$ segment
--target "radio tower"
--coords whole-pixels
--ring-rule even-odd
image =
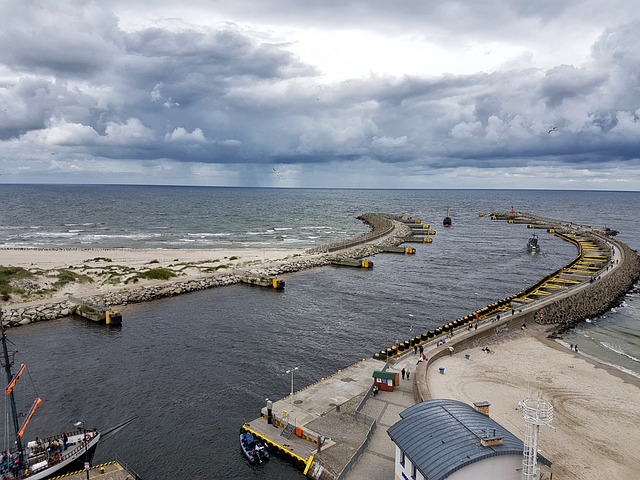
[[[553,419],[553,407],[550,402],[541,399],[539,394],[537,399],[528,399],[523,401],[520,405],[526,425],[525,437],[523,457],[522,480],[538,480],[539,469],[537,466],[537,458],[539,431],[541,425],[549,426]]]

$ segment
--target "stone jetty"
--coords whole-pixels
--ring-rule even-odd
[[[398,216],[368,213],[357,217],[372,228],[370,232],[352,239],[308,250],[305,255],[284,261],[274,262],[262,268],[235,269],[230,273],[214,273],[185,280],[168,280],[158,284],[148,286],[134,287],[99,295],[94,295],[83,298],[84,302],[103,306],[107,308],[177,296],[182,294],[241,283],[248,277],[272,278],[284,274],[332,264],[337,251],[342,258],[359,259],[376,255],[386,247],[399,245],[411,234],[410,229],[400,221]],[[49,301],[44,300],[13,307],[7,306],[2,309],[5,324],[11,326],[25,325],[33,322],[46,321],[64,317],[74,313],[79,304],[69,299],[58,299]]]

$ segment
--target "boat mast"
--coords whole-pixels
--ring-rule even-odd
[[[19,424],[16,404],[12,388],[9,394],[12,412],[17,448],[22,460],[23,453],[21,438],[19,435]],[[4,323],[2,323],[2,313],[0,310],[0,321],[2,333],[2,342],[4,358],[4,365],[7,378],[7,384],[9,384],[12,380],[11,362],[9,356],[5,332]]]

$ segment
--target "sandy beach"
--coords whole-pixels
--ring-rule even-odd
[[[553,462],[553,478],[583,480],[608,479],[612,478],[630,480],[640,477],[640,382],[636,378],[594,362],[545,337],[541,330],[529,329],[525,332],[517,332],[504,342],[490,346],[493,353],[484,354],[479,346],[436,360],[429,369],[428,384],[433,398],[450,398],[466,402],[487,401],[491,404],[490,416],[521,438],[524,438],[525,426],[521,412],[516,408],[519,402],[527,398],[541,398],[551,402],[554,408],[553,428],[541,427],[539,446],[541,453]],[[438,374],[441,367],[445,367],[445,375]]]
[[[68,283],[52,296],[71,295],[78,296],[100,294],[120,289],[135,288],[158,282],[158,280],[137,279],[135,283],[125,284],[126,280],[151,269],[168,269],[177,275],[172,279],[184,281],[204,275],[263,267],[302,255],[304,251],[288,249],[213,249],[207,250],[186,249],[0,249],[0,265],[6,267],[21,267],[33,273],[34,277],[30,278],[27,286],[33,291],[50,287],[57,279],[57,274],[62,270],[69,270],[86,279]],[[12,298],[9,304],[42,299],[35,293],[28,299]]]

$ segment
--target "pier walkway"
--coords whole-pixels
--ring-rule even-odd
[[[95,480],[136,480],[140,478],[134,473],[129,471],[117,461],[113,461],[92,467],[88,472],[84,470],[53,478],[52,480],[84,480],[88,478]]]

